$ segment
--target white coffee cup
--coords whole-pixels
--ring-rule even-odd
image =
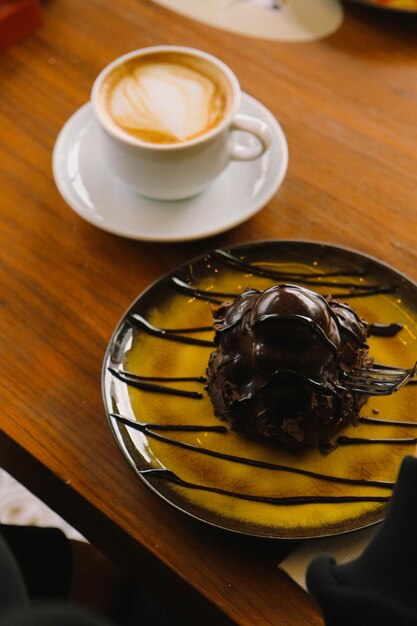
[[[268,148],[271,142],[271,132],[265,121],[238,113],[241,101],[241,91],[237,78],[227,65],[211,55],[196,49],[179,46],[156,46],[130,52],[110,63],[98,76],[93,86],[91,99],[93,110],[101,128],[101,153],[112,174],[144,196],[160,200],[180,200],[203,192],[226,167],[230,161],[251,160],[260,157]],[[244,131],[256,137],[259,141],[238,144],[234,130]]]

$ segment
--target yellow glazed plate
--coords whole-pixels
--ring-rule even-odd
[[[263,289],[278,283],[302,284],[324,295],[332,294],[341,301],[347,302],[370,324],[400,324],[402,329],[393,337],[369,336],[370,352],[377,362],[400,367],[413,367],[417,353],[417,286],[406,277],[377,260],[351,250],[315,242],[277,241],[252,243],[215,251],[186,263],[152,285],[133,303],[116,328],[104,359],[102,383],[104,402],[111,429],[124,456],[139,477],[165,501],[197,519],[224,529],[255,536],[286,539],[299,539],[334,535],[369,526],[381,520],[402,458],[414,449],[417,422],[414,410],[417,388],[410,384],[390,396],[371,397],[362,410],[361,415],[370,419],[348,427],[341,435],[349,438],[349,445],[339,445],[327,456],[316,450],[291,453],[269,443],[256,442],[231,430],[213,414],[212,406],[204,388],[204,376],[212,345],[212,307],[249,287]]]

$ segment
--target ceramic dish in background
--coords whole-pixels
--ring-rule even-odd
[[[397,11],[412,12],[417,12],[417,0],[350,0],[352,1],[361,4],[372,6],[377,8]]]
[[[228,429],[221,434],[214,429],[225,424],[215,417],[203,383],[193,378],[204,376],[212,344],[212,305],[241,292],[247,287],[262,289],[283,281],[284,274],[292,273],[291,282],[301,284],[309,279],[309,287],[325,295],[333,292],[342,301],[349,301],[358,313],[370,323],[400,323],[403,328],[396,337],[369,337],[370,349],[376,361],[396,366],[413,366],[417,352],[417,285],[394,269],[375,259],[351,250],[321,243],[297,241],[268,241],[232,247],[226,251],[235,261],[215,251],[190,261],[159,280],[138,297],[120,321],[111,340],[104,360],[102,385],[105,406],[112,432],[123,454],[138,476],[164,500],[187,514],[217,527],[249,535],[285,539],[299,539],[335,535],[369,526],[382,520],[386,502],[367,500],[370,496],[389,500],[391,489],[322,480],[318,475],[394,482],[401,459],[413,448],[417,417],[409,407],[415,407],[417,388],[409,385],[392,396],[370,398],[361,414],[382,419],[412,422],[412,426],[361,424],[349,427],[342,433],[352,437],[394,439],[409,438],[408,442],[365,444],[341,446],[325,457],[316,450],[293,454],[268,443],[256,442]],[[149,389],[136,389],[120,379],[120,372],[125,370],[144,377]],[[314,496],[312,503],[282,504],[279,498]],[[188,394],[184,397],[162,393],[155,386],[180,388]],[[140,432],[111,415],[117,414],[145,425]],[[183,337],[197,339],[196,343],[178,342],[178,328]],[[166,429],[178,424],[191,428],[190,432]],[[328,503],[314,502],[315,496],[336,498]],[[351,496],[365,499],[358,502],[338,501]],[[250,464],[254,460],[273,467],[256,467]],[[188,380],[167,382],[167,378],[184,377]],[[315,474],[308,476],[291,471],[306,470]],[[380,293],[372,290],[375,285],[383,287]],[[273,503],[261,501],[267,497],[275,499]],[[276,466],[284,466],[288,469],[280,472]],[[146,330],[144,322],[154,325]]]

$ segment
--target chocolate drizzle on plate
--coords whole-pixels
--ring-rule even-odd
[[[382,439],[374,438],[360,438],[344,436],[339,436],[336,441],[336,444],[340,446],[363,445],[373,445],[377,444],[390,445],[415,445],[417,442],[417,438],[380,438]]]
[[[359,422],[365,423],[373,425],[385,425],[385,426],[389,425],[401,427],[417,428],[417,422],[404,421],[396,420],[391,420],[375,418],[363,416],[359,416]]]
[[[123,382],[137,389],[158,393],[186,397],[194,399],[202,399],[203,395],[199,392],[185,390],[158,384],[154,381],[165,382],[179,382],[188,381],[204,383],[206,379],[203,377],[197,377],[193,378],[187,377],[170,378],[154,377],[145,377],[113,367],[109,367],[108,369],[111,374]]]
[[[209,291],[198,288],[176,277],[172,277],[172,282],[179,292],[182,292],[195,298],[216,304],[221,304],[228,299],[234,299],[242,294],[238,292],[225,292]],[[349,289],[345,292],[332,292],[332,297],[336,298],[345,299],[369,297],[377,295],[394,293],[396,290],[395,286],[387,285],[375,286],[377,285],[360,285],[350,286],[347,284],[342,284],[328,283],[328,286],[342,286]],[[304,279],[301,281],[304,285],[320,287],[325,286],[323,282],[315,282]]]
[[[145,331],[149,334],[171,341],[190,344],[207,347],[211,347],[215,344],[213,342],[197,338],[186,336],[186,333],[201,331],[201,328],[193,329],[162,329],[154,326],[142,316],[136,313],[134,313],[129,316],[128,320],[132,325]]]
[[[316,472],[297,467],[282,465],[220,452],[161,435],[158,431],[172,431],[195,432],[205,431],[225,434],[229,431],[223,426],[179,425],[152,424],[139,422],[118,414],[113,413],[109,415],[119,422],[135,429],[156,440],[197,453],[234,463],[275,471],[303,475],[328,482],[379,488],[386,489],[392,489],[395,484],[391,482],[366,479],[356,479],[348,477],[335,476]]]
[[[388,502],[390,498],[386,496],[316,496],[312,495],[294,496],[263,496],[238,492],[200,484],[189,482],[179,478],[176,474],[169,470],[163,468],[151,469],[145,470],[140,470],[139,473],[144,477],[161,479],[169,481],[181,487],[209,492],[249,501],[269,504],[277,506],[288,506],[312,504],[337,503],[370,502],[377,502],[384,503]]]
[[[394,337],[403,329],[403,325],[396,323],[386,324],[376,323],[372,323],[374,324],[369,324],[368,329],[368,336],[390,337]]]
[[[248,263],[226,251],[218,249],[213,252],[214,257],[233,268],[243,272],[248,272],[254,275],[270,278],[281,283],[295,282],[310,286],[323,287],[342,288],[353,291],[350,293],[337,294],[332,292],[332,297],[362,297],[365,295],[373,295],[383,293],[393,293],[397,288],[393,285],[369,285],[353,282],[345,282],[323,281],[323,278],[338,277],[364,277],[367,273],[366,269],[352,270],[337,270],[329,272],[317,272],[316,274],[303,272],[288,272],[273,270],[257,264]]]

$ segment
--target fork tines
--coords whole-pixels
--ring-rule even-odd
[[[415,376],[417,369],[417,363],[411,368],[399,368],[381,365],[368,368],[357,368],[350,373],[343,372],[341,380],[344,386],[349,390],[370,395],[389,395],[395,392],[405,385]]]

